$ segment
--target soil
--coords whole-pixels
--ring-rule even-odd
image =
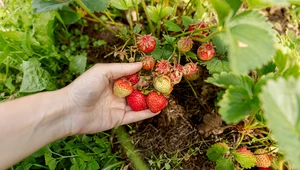
[[[200,66],[201,77],[195,81],[190,82],[197,95],[196,97],[188,82],[184,81],[174,86],[174,90],[168,98],[169,105],[157,116],[153,118],[138,122],[131,125],[135,131],[131,136],[136,148],[143,156],[146,161],[153,159],[153,153],[157,158],[160,155],[165,155],[169,158],[176,156],[179,166],[173,162],[171,166],[175,169],[194,170],[213,170],[215,164],[207,159],[206,155],[206,150],[213,144],[220,141],[226,140],[235,145],[240,136],[235,126],[228,126],[222,121],[215,103],[218,97],[218,93],[223,90],[203,81],[210,76],[205,67]],[[112,54],[106,58],[102,57],[113,52],[115,48],[125,44],[122,40],[114,36],[108,31],[94,31],[93,22],[89,22],[89,26],[82,31],[86,34],[97,39],[104,39],[108,44],[97,48],[89,48],[88,53],[89,63],[101,62],[99,63],[122,62],[118,58],[114,58]],[[293,30],[298,33],[300,29],[296,26],[290,24],[290,17],[285,8],[277,7],[262,9],[261,13],[268,17],[269,21],[280,34],[284,34],[287,29]],[[126,166],[127,169],[134,168]]]

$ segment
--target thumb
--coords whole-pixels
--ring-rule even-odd
[[[141,62],[137,62],[135,63],[119,63],[101,64],[97,64],[97,67],[102,70],[101,71],[109,80],[114,79],[121,78],[119,77],[130,75],[135,73],[139,71],[142,67],[142,63]]]

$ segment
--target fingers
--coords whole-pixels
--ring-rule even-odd
[[[130,75],[139,71],[142,67],[142,63],[141,62],[137,62],[135,63],[119,63],[101,64],[97,64],[97,68],[101,69],[102,73],[110,80],[119,78],[123,76]]]
[[[122,125],[131,123],[146,119],[150,118],[157,115],[159,113],[152,113],[148,108],[147,110],[139,111],[135,112],[137,111],[127,111],[124,116],[122,123]]]

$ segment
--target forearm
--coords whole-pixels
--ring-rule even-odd
[[[0,103],[0,169],[5,169],[30,155],[42,147],[54,141],[69,135],[68,118],[65,111],[67,104],[64,98],[64,90],[58,90],[60,91],[46,92],[37,94],[4,103]]]

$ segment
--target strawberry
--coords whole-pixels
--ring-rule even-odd
[[[256,159],[256,166],[259,167],[263,168],[267,168],[271,166],[271,160],[269,155],[268,155],[266,150],[262,149],[258,149],[254,152]]]
[[[271,170],[273,169],[269,167],[267,168],[259,167],[258,170]]]
[[[208,42],[210,43],[205,43],[200,46],[197,51],[198,58],[202,60],[210,60],[213,56],[214,58],[215,52],[214,48],[212,44],[213,43]]]
[[[153,92],[150,92],[146,98],[146,101],[147,105],[151,112],[156,113],[162,110],[166,107],[168,103],[164,95],[163,94],[159,94],[155,91],[151,91]]]
[[[202,28],[206,28],[209,26],[204,22],[200,22],[198,23],[189,25],[188,30],[188,31],[192,31]],[[204,35],[202,36],[207,37],[209,34],[209,30],[204,30],[196,33],[201,33],[201,35]],[[196,35],[192,37],[196,38],[200,38],[202,37],[198,35]]]
[[[154,88],[158,91],[164,94],[168,94],[170,91],[170,90],[172,87],[170,78],[167,76],[162,75],[164,76],[155,77],[153,83]]]
[[[146,55],[140,59],[142,60],[141,61],[143,65],[143,69],[146,70],[150,70],[154,67],[155,63],[155,61],[151,56],[147,55]]]
[[[134,85],[138,83],[140,78],[139,77],[138,73],[134,73],[134,74],[126,76],[124,77],[133,85]]]
[[[166,74],[170,73],[170,69],[171,65],[170,67],[170,62],[166,60],[160,60],[156,65],[155,71],[159,73],[160,74]]]
[[[177,43],[178,50],[183,53],[185,53],[189,51],[190,51],[193,46],[193,41],[188,37],[183,37],[185,38],[181,38]]]
[[[137,37],[137,44],[139,49],[143,52],[147,53],[151,52],[155,49],[156,43],[156,42],[155,38],[150,35],[145,35]]]
[[[183,68],[184,68],[183,74],[185,78],[192,81],[193,80],[197,80],[195,79],[199,78],[199,70],[196,64],[194,63],[189,63],[185,64]]]
[[[117,79],[114,83],[113,91],[115,96],[120,97],[125,97],[131,94],[133,90],[132,84],[127,80],[124,78],[121,78]]]
[[[245,169],[251,168],[255,166],[256,158],[252,152],[245,147],[242,147],[238,149],[233,153],[234,157],[239,164],[240,164],[242,168],[247,168]]]
[[[134,90],[130,95],[126,97],[127,102],[130,107],[135,111],[139,111],[147,109],[146,98],[146,97],[142,92],[138,90]]]

